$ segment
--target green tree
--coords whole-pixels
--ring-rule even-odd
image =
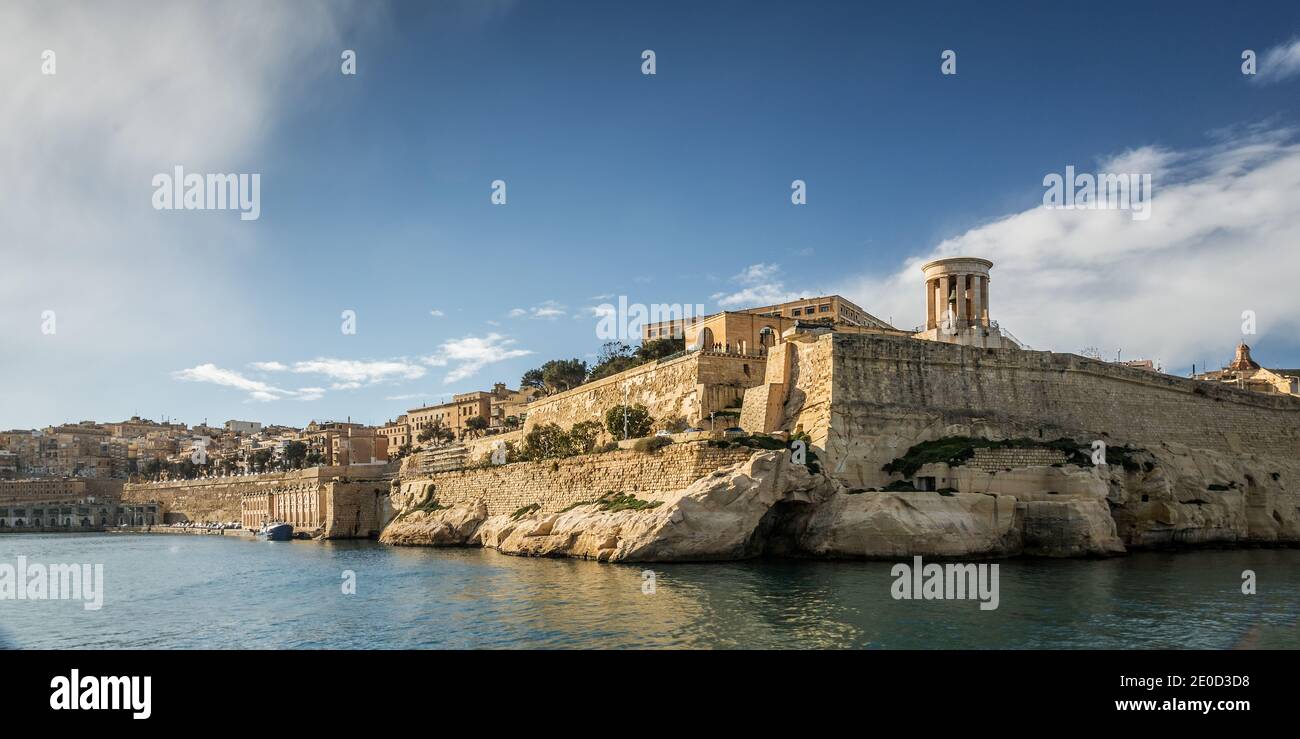
[[[586,362],[575,358],[567,360],[552,360],[543,365],[541,370],[547,394],[556,394],[579,386],[586,380],[588,369]]]
[[[567,360],[550,360],[539,368],[525,372],[520,384],[524,387],[540,389],[547,395],[551,395],[580,386],[587,379],[588,369],[584,361],[575,358]]]
[[[643,363],[662,359],[685,350],[685,336],[681,338],[663,338],[646,341],[637,349],[637,356]]]
[[[473,416],[466,420],[466,427],[476,435],[480,435],[489,428],[489,423],[487,419],[481,416]]]
[[[609,341],[604,344],[597,356],[596,362],[590,371],[588,381],[597,380],[626,370],[636,366],[641,363],[636,356],[632,347],[625,343],[617,341]]]
[[[442,444],[454,440],[455,436],[454,432],[439,419],[434,419],[423,429],[418,433],[417,440],[421,442],[427,442],[432,441],[436,444]]]
[[[576,423],[568,432],[577,453],[589,453],[595,448],[596,442],[602,430],[601,424],[593,419]]]
[[[523,459],[530,460],[552,459],[572,456],[577,452],[572,437],[557,425],[552,423],[538,426],[526,434],[520,454]]]
[[[268,449],[256,449],[253,454],[253,466],[255,471],[264,472],[270,469],[272,454],[272,450]]]
[[[284,451],[284,460],[287,467],[294,469],[301,469],[305,462],[307,455],[307,445],[300,441],[290,441],[286,443]]]
[[[637,404],[632,406],[616,405],[608,410],[605,417],[605,428],[615,439],[624,439],[625,422],[626,418],[626,439],[639,438],[650,434],[654,421],[644,406]]]
[[[521,388],[530,388],[538,390],[545,391],[545,384],[543,378],[542,370],[540,368],[528,370],[522,377],[520,383]]]

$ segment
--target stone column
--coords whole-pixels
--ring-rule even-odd
[[[991,315],[989,311],[989,283],[990,277],[985,276],[982,282],[982,299],[983,317],[984,325],[988,326],[991,325]]]
[[[938,324],[941,328],[947,322],[947,312],[949,308],[948,298],[951,278],[947,275],[944,275],[939,278],[939,304]]]
[[[966,286],[968,275],[964,274],[960,274],[955,277],[957,282],[956,299],[957,325],[963,328],[968,325],[967,295]]]
[[[937,289],[935,280],[927,280],[925,283],[927,310],[927,318],[925,326],[926,330],[932,330],[936,327]]]
[[[982,298],[984,277],[980,275],[973,275],[972,280],[971,289],[972,323],[977,326],[982,326],[984,323],[982,319]]]

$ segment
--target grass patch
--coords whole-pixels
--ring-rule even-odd
[[[973,457],[977,448],[998,449],[1052,449],[1062,452],[1066,457],[1066,463],[1084,467],[1093,466],[1091,444],[1084,444],[1068,438],[1061,438],[1050,441],[1020,438],[997,441],[974,437],[947,437],[920,443],[910,447],[904,455],[891,461],[881,469],[885,472],[911,478],[923,465],[931,463],[944,463],[957,467]],[[1106,445],[1106,463],[1121,466],[1127,471],[1132,472],[1142,469],[1142,465],[1133,458],[1136,453],[1142,450],[1125,446]]]
[[[511,521],[517,521],[523,517],[539,510],[541,507],[539,503],[532,503],[516,510],[511,516]]]
[[[904,480],[896,480],[890,482],[881,489],[885,492],[916,492],[917,490],[911,482]]]
[[[424,496],[421,502],[399,514],[394,520],[401,520],[412,513],[419,512],[429,513],[450,508],[452,506],[446,506],[439,503],[435,497],[436,489],[434,484],[430,483],[425,487]]]
[[[648,453],[656,451],[673,443],[670,438],[662,436],[652,436],[638,439],[634,442],[632,447],[634,451]]]
[[[608,492],[596,503],[600,511],[614,512],[625,510],[650,510],[661,506],[664,501],[650,501],[642,500],[631,494],[616,492]]]
[[[611,490],[592,501],[579,501],[563,510],[559,513],[567,513],[579,506],[597,506],[597,510],[607,513],[616,513],[621,510],[652,510],[663,505],[663,501],[644,501],[630,493],[617,493]]]

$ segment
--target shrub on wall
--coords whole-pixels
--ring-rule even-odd
[[[607,411],[605,417],[605,428],[615,439],[623,439],[626,430],[626,438],[630,439],[648,436],[651,432],[654,420],[643,405],[637,404],[632,406],[616,405]]]

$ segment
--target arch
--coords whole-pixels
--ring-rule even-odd
[[[712,351],[715,346],[714,336],[711,327],[705,327],[701,329],[700,336],[700,346],[702,351]]]

